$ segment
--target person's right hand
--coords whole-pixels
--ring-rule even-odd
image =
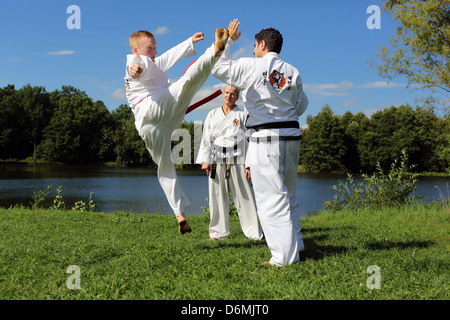
[[[132,64],[129,71],[131,76],[136,79],[137,78],[140,76],[144,69],[143,68],[140,64]]]
[[[211,172],[210,165],[206,162],[202,162],[202,171],[203,169],[206,173],[208,177],[210,172]]]

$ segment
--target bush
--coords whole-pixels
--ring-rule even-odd
[[[38,190],[38,192],[34,192],[32,196],[31,208],[34,210],[41,208],[44,208],[44,204],[47,200],[48,194],[53,187],[49,184],[45,190]],[[77,211],[88,212],[94,212],[96,205],[93,199],[93,193],[91,192],[87,203],[81,200],[76,202],[75,203],[71,210]],[[57,187],[57,194],[55,198],[51,207],[56,210],[66,210],[66,204],[61,194],[62,192],[62,186]]]
[[[384,206],[401,206],[413,200],[410,196],[410,193],[415,190],[417,179],[417,174],[409,173],[408,171],[406,154],[403,150],[399,163],[398,159],[394,160],[388,174],[384,173],[379,163],[377,162],[376,171],[373,175],[369,176],[365,174],[361,175],[364,181],[355,186],[352,174],[348,174],[346,182],[339,181],[339,186],[333,186],[332,190],[336,191],[333,200],[324,202],[323,207],[334,211],[346,209],[357,209],[365,207],[369,207],[380,208]],[[411,170],[414,166],[409,167]]]

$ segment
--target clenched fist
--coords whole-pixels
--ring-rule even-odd
[[[129,71],[131,76],[136,79],[137,78],[139,77],[144,70],[144,68],[139,64],[132,64]]]

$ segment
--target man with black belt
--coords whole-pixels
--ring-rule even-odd
[[[304,248],[299,217],[299,204],[295,194],[297,170],[300,148],[301,134],[297,118],[307,109],[308,99],[304,92],[301,78],[297,69],[279,58],[283,40],[279,31],[271,28],[262,30],[255,37],[254,58],[242,58],[235,61],[230,61],[230,46],[241,36],[238,32],[239,22],[233,19],[228,28],[229,39],[223,54],[212,70],[212,75],[228,84],[241,89],[245,109],[248,113],[246,127],[255,131],[251,136],[247,153],[247,162],[250,166],[258,213],[263,231],[272,255],[270,261],[264,262],[272,265],[283,266],[300,261],[299,254]]]
[[[221,107],[216,108],[209,112],[204,123],[203,134],[196,162],[202,164],[202,168],[209,177],[209,197],[210,219],[209,232],[210,240],[226,239],[230,233],[229,216],[229,199],[231,194],[235,203],[242,230],[245,236],[254,240],[261,240],[263,236],[258,219],[253,191],[251,187],[249,171],[245,167],[245,153],[247,144],[245,140],[245,129],[244,125],[245,115],[235,104],[239,97],[239,92],[237,88],[226,85],[223,93],[224,103]]]

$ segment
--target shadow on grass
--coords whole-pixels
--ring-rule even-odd
[[[323,259],[328,256],[337,255],[343,254],[352,249],[344,246],[320,245],[319,243],[329,238],[331,233],[337,230],[348,230],[353,228],[347,227],[341,228],[302,228],[303,239],[304,243],[305,249],[304,251],[300,253],[300,257],[301,261],[310,260],[319,260]]]
[[[351,231],[355,228],[347,227],[342,228],[319,228],[301,229],[304,237],[305,252],[304,250],[301,254],[301,260],[320,260],[325,258],[325,257],[345,254],[352,250],[356,250],[356,246],[344,246],[322,245],[320,243],[325,240],[329,239],[333,232]],[[362,244],[366,249],[371,251],[400,249],[405,250],[413,248],[427,248],[435,244],[431,241],[403,241],[405,242],[397,241],[381,241],[379,242],[374,242],[366,244]]]
[[[430,241],[417,241],[397,242],[384,241],[382,242],[376,242],[367,244],[367,249],[372,250],[383,250],[400,249],[421,248],[427,248],[435,244],[434,242]]]
[[[346,246],[342,245],[322,245],[320,243],[329,239],[333,233],[339,232],[345,236],[351,232],[356,228],[348,227],[342,227],[338,228],[303,228],[302,231],[305,250],[300,255],[302,261],[309,260],[321,260],[330,256],[343,255],[357,248],[353,245]],[[220,249],[235,248],[240,249],[245,248],[249,249],[259,247],[266,247],[267,243],[264,239],[259,241],[242,240],[232,239],[221,240],[209,241],[202,244],[200,248],[205,250]],[[391,241],[381,241],[360,245],[371,251],[400,249],[405,250],[413,248],[427,248],[435,244],[431,241],[407,241],[403,242],[399,241],[395,242]]]
[[[209,241],[201,246],[204,249],[213,249],[234,248],[247,248],[249,249],[261,246],[267,246],[267,244],[265,240],[259,240],[259,241],[240,243],[242,242],[236,242],[230,239],[231,240],[219,240]]]

